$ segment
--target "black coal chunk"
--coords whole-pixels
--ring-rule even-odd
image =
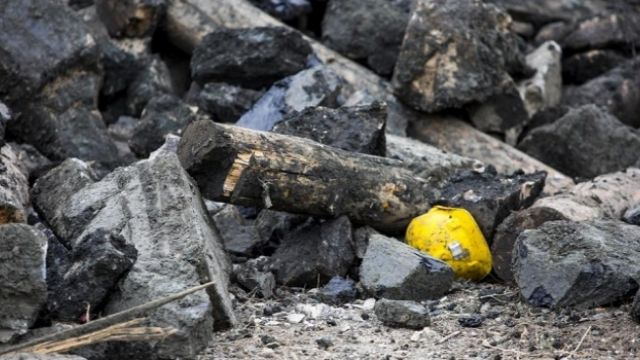
[[[245,29],[224,29],[215,31],[205,36],[201,43],[194,51],[191,62],[192,76],[195,81],[202,85],[208,82],[224,82],[249,88],[258,89],[269,85],[278,80],[303,70],[306,66],[308,56],[313,52],[310,46],[299,33],[283,28],[262,27]]]

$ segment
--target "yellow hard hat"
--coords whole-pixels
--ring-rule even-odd
[[[480,280],[490,273],[492,266],[492,256],[486,241],[480,229],[472,215],[463,208],[451,208],[440,206],[435,206],[429,212],[413,219],[407,228],[406,240],[409,245],[445,262],[451,266],[457,277],[473,280]]]

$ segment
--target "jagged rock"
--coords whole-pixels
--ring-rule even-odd
[[[353,247],[352,229],[350,221],[345,215],[334,220],[329,220],[323,223],[310,223],[294,232],[286,235],[281,244],[271,258],[270,270],[274,272],[277,282],[284,285],[310,288],[325,284],[334,276],[345,276],[356,258]]]
[[[74,355],[47,354],[20,353],[5,355],[0,356],[0,360],[86,360],[86,358]]]
[[[371,68],[379,74],[388,75],[392,73],[402,42],[405,30],[410,16],[412,0],[391,1],[387,0],[329,0],[322,24],[322,34],[323,42],[343,55],[355,59],[364,59]]]
[[[568,307],[586,308],[605,305],[628,298],[637,292],[640,279],[640,267],[637,260],[640,255],[640,247],[637,241],[640,236],[640,228],[623,222],[598,220],[581,222],[559,221],[548,222],[537,229],[525,231],[519,236],[515,246],[513,263],[515,278],[523,298],[532,306],[553,308]]]
[[[356,299],[357,293],[356,285],[354,281],[350,279],[347,279],[337,276],[331,279],[326,285],[319,289],[318,293],[315,296],[321,301],[326,304],[339,305],[353,301]]]
[[[287,234],[299,225],[303,224],[308,218],[307,216],[265,209],[262,209],[256,218],[255,225],[262,240],[266,243],[280,243],[286,234]]]
[[[57,165],[42,154],[33,146],[29,144],[23,143],[22,144],[10,143],[11,146],[18,157],[20,163],[18,165],[22,170],[23,174],[28,175],[30,183],[48,171],[56,165]]]
[[[317,142],[349,151],[381,156],[385,156],[386,150],[385,142],[386,106],[382,103],[376,102],[370,105],[333,109],[322,107],[308,108],[304,110],[287,115],[273,128],[274,132],[311,139]]]
[[[236,206],[232,205],[227,205],[211,217],[220,233],[226,251],[236,256],[250,257],[256,254],[261,246],[266,242],[260,235],[256,226],[243,218]]]
[[[191,62],[192,78],[202,86],[208,82],[224,82],[249,88],[258,89],[270,85],[278,80],[296,73],[304,69],[307,63],[307,57],[313,52],[310,46],[299,33],[283,28],[263,27],[261,28],[227,29],[217,30],[206,35],[198,47],[194,50]]]
[[[185,103],[175,96],[171,95],[161,95],[150,100],[144,110],[141,119],[137,123],[131,139],[129,141],[129,145],[132,151],[139,157],[148,157],[150,153],[162,146],[164,142],[165,136],[171,134],[178,135],[182,130],[186,126],[197,119],[196,110]]]
[[[124,243],[134,246],[138,253],[137,260],[126,276],[121,279],[105,305],[103,314],[110,314],[181,291],[204,282],[215,281],[216,285],[206,292],[202,291],[165,306],[149,314],[149,324],[156,326],[170,326],[180,331],[163,342],[132,345],[119,343],[110,350],[113,357],[151,358],[193,357],[209,343],[214,327],[223,328],[235,322],[227,289],[230,266],[220,240],[207,214],[196,186],[182,167],[172,148],[175,148],[175,138],[169,144],[152,154],[150,158],[116,170],[100,181],[84,187],[59,204],[61,218],[45,218],[57,233],[74,251],[85,237],[104,231],[120,237]]]
[[[0,226],[0,282],[0,308],[5,309],[0,314],[0,343],[11,341],[16,336],[24,334],[35,322],[39,313],[47,300],[46,273],[46,262],[47,239],[36,229],[25,224],[5,224]]]
[[[95,0],[96,8],[101,20],[105,25],[108,30],[110,35],[114,37],[142,37],[152,35],[154,31],[164,14],[166,9],[166,0]]]
[[[451,207],[463,208],[470,212],[478,224],[488,242],[490,243],[496,228],[511,212],[529,207],[541,193],[545,183],[546,173],[540,172],[529,174],[516,174],[509,176],[499,176],[489,171],[481,173],[466,171],[451,179],[450,183],[444,186],[441,190],[440,198],[436,200],[436,203]]]
[[[381,299],[376,302],[374,309],[377,318],[385,325],[390,327],[420,330],[430,325],[430,317],[428,309],[424,306],[414,301]]]
[[[560,47],[557,43],[550,41],[542,44],[535,50],[526,56],[526,62],[529,67],[536,70],[535,76],[520,83],[518,87],[528,113],[530,117],[542,110],[556,106],[560,103],[562,95],[562,51]]]
[[[500,86],[503,90],[499,94],[493,95],[488,98],[481,103],[475,102],[467,107],[471,120],[475,127],[485,132],[498,134],[505,137],[507,143],[515,145],[518,136],[528,121],[527,102],[524,101],[515,84],[511,78],[508,76]]]
[[[259,130],[271,130],[286,115],[296,111],[301,111],[306,108],[319,106],[332,107],[337,107],[337,98],[342,86],[342,80],[329,68],[322,66],[316,66],[275,83],[255,104],[252,108],[239,119],[236,125]]]
[[[224,122],[235,122],[251,108],[258,99],[262,96],[262,92],[223,83],[207,83],[200,90],[197,84],[193,84],[196,88],[189,96],[188,101],[199,107],[199,109],[211,116],[215,121]]]
[[[165,94],[173,94],[173,87],[171,79],[171,75],[166,63],[157,56],[152,56],[146,63],[142,71],[139,72],[133,81],[129,86],[127,90],[127,106],[128,114],[135,116],[140,116],[143,110],[153,98]]]
[[[562,60],[562,73],[563,81],[568,84],[575,84],[579,85],[584,83],[603,74],[621,64],[628,59],[615,50],[599,49],[574,54]]]
[[[524,71],[524,57],[518,46],[517,36],[510,32],[510,17],[494,6],[475,0],[421,0],[416,3],[415,10],[409,22],[393,76],[393,86],[396,94],[404,102],[416,109],[431,112],[447,108],[458,107],[473,101],[482,101],[501,92],[500,86],[509,73],[518,73]]]
[[[365,255],[366,251],[368,247],[370,237],[373,235],[381,235],[378,231],[373,228],[369,226],[364,226],[356,229],[353,234],[356,256],[359,259],[363,259]]]
[[[39,213],[51,224],[62,224],[62,219],[65,217],[63,204],[76,193],[86,186],[93,183],[97,180],[97,176],[87,163],[75,158],[71,158],[66,160],[58,166],[48,172],[36,181],[32,189],[33,204]],[[57,227],[56,232],[63,240],[71,238],[70,229]],[[70,242],[64,245],[70,246]]]
[[[11,117],[11,113],[9,109],[5,104],[0,101],[0,147],[2,147],[5,143],[4,137],[5,135],[5,130],[8,122],[10,121]]]
[[[262,10],[281,20],[292,20],[311,12],[312,7],[308,0],[249,0],[255,5]]]
[[[27,215],[26,210],[30,203],[29,190],[28,173],[24,165],[22,153],[17,146],[10,143],[0,147],[0,224],[11,223],[15,222],[24,223]]]
[[[9,122],[8,130],[16,139],[33,145],[45,155],[55,160],[63,160],[69,157],[77,157],[87,160],[95,160],[110,169],[120,164],[115,146],[106,133],[106,129],[96,109],[97,98],[101,74],[98,65],[99,49],[87,26],[70,9],[60,2],[47,0],[30,0],[15,2],[0,3],[0,51],[3,55],[0,59],[0,73],[4,75],[0,88],[0,95],[18,116]]]
[[[600,14],[583,20],[577,25],[573,31],[568,34],[562,39],[561,44],[563,48],[572,51],[577,51],[587,49],[609,48],[616,47],[626,48],[630,49],[640,42],[640,16],[635,10],[623,13]]]
[[[586,105],[576,109],[571,110],[562,118],[551,124],[539,127],[531,131],[522,141],[518,147],[529,154],[570,176],[589,178],[608,173],[622,170],[635,164],[637,160],[637,155],[640,150],[640,134],[614,117],[605,110],[593,105]]]
[[[398,240],[375,234],[369,237],[369,243],[360,268],[360,282],[366,291],[378,297],[399,300],[414,300],[418,301],[438,298],[446,293],[451,287],[454,275],[452,270],[448,265],[421,252]]]
[[[258,295],[266,299],[273,297],[275,291],[276,283],[275,277],[271,272],[267,270],[269,259],[266,257],[262,256],[255,259],[251,259],[244,263],[233,265],[233,276],[235,281],[248,291],[256,291]]]
[[[636,206],[636,207],[628,209],[623,216],[623,220],[628,223],[631,224],[636,225],[640,225],[640,206]]]
[[[635,127],[640,127],[640,118],[636,115],[640,113],[640,57],[628,61],[613,69],[579,86],[568,86],[564,88],[563,97],[563,104],[572,107],[578,107],[593,104],[606,108],[621,121],[626,124]]]

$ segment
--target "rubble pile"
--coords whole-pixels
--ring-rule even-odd
[[[640,5],[637,1],[393,0],[0,0],[0,359],[199,359],[222,358],[363,358],[339,337],[355,329],[372,346],[371,358],[419,358],[439,354],[461,358],[545,357],[558,358],[612,356],[611,352],[584,338],[603,325],[594,314],[604,307],[617,320],[640,321],[640,60],[635,50],[640,40]],[[535,330],[593,321],[584,336],[533,345],[527,339],[532,313],[541,314]],[[419,226],[405,239],[409,223],[436,208],[463,225],[439,229],[437,252],[423,236],[436,236]],[[464,279],[469,253],[467,246],[482,246],[484,273]],[[387,349],[382,327],[393,337],[404,332],[416,348]],[[640,356],[634,340],[613,355],[628,358]],[[294,347],[316,330],[324,335],[310,339],[314,352]],[[457,337],[475,345],[446,348]],[[489,325],[503,332],[476,338]],[[424,341],[435,333],[436,328],[450,333]]]

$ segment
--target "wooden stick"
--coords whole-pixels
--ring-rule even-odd
[[[193,50],[207,33],[220,28],[240,28],[264,26],[289,27],[243,0],[172,0],[168,6],[165,25],[169,37],[173,43],[188,52]],[[440,137],[447,140],[443,143],[431,143],[446,150],[493,165],[504,173],[511,173],[520,169],[530,172],[542,170],[548,172],[549,184],[544,192],[553,193],[573,183],[570,178],[516,149],[479,131],[466,123],[460,121],[452,122],[445,121],[438,124],[437,132]],[[348,86],[347,91],[364,90],[376,98],[386,101],[389,107],[389,122],[399,118],[406,119],[418,124],[431,121],[433,117],[414,111],[397,100],[389,83],[364,67],[346,58],[315,40],[305,36],[320,59],[339,75],[345,79]]]
[[[77,337],[96,332],[115,325],[122,326],[123,322],[131,320],[133,318],[137,318],[151,310],[180,299],[200,290],[213,286],[215,282],[209,282],[160,299],[154,300],[140,305],[96,320],[70,329],[39,338],[20,344],[0,349],[0,355],[11,353],[20,352],[24,349],[32,348],[39,344],[56,342]]]

